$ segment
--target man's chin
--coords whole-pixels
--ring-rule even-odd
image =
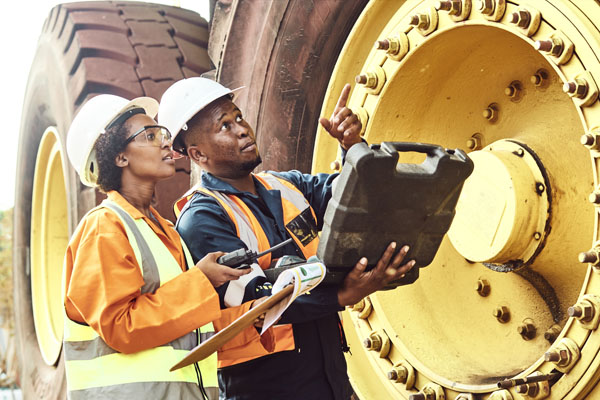
[[[262,163],[262,159],[260,155],[257,155],[257,156],[254,160],[245,162],[240,165],[240,171],[243,171],[245,175],[246,174],[250,174],[256,167]]]

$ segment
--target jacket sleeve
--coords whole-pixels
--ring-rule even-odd
[[[333,182],[339,174],[326,174],[322,173],[314,175],[304,174],[296,170],[284,172],[278,172],[268,171],[272,174],[288,181],[301,191],[315,212],[317,219],[317,226],[320,231],[323,226],[323,220],[328,203],[332,195],[332,188]]]
[[[215,200],[197,193],[192,202],[180,216],[176,224],[176,228],[187,244],[195,261],[210,252],[219,251],[230,252],[247,246],[238,236],[234,225],[227,214]],[[337,288],[317,288],[310,294],[306,294],[299,297],[291,304],[282,317],[282,323],[290,323],[303,322],[320,318],[343,309],[337,301]],[[216,289],[219,294],[222,307],[226,307],[225,294],[230,284],[245,284],[244,293],[242,303],[271,294],[272,285],[266,281],[263,273],[253,273],[238,282],[229,282]],[[254,265],[259,269],[258,265]]]
[[[221,317],[217,294],[204,274],[198,268],[193,268],[166,282],[153,293],[140,294],[140,289],[144,284],[143,277],[123,226],[111,212],[100,210],[89,215],[81,228],[81,234],[70,243],[65,257],[67,280],[65,303],[67,315],[74,320],[91,326],[109,346],[122,353],[131,353],[163,345]],[[191,287],[195,288],[193,296],[182,296]]]
[[[218,350],[219,354],[219,359],[237,359],[264,355],[273,351],[275,347],[275,339],[272,328],[269,329],[261,336],[253,325],[244,330],[235,337],[226,343]],[[245,303],[238,307],[230,308],[222,310],[222,318],[213,322],[216,332],[223,330],[240,316],[250,310],[253,301]]]

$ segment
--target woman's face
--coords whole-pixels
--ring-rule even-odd
[[[166,137],[166,129],[158,128],[155,120],[144,114],[136,114],[127,120],[128,130],[128,139],[130,140],[122,154],[126,162],[123,172],[131,175],[135,180],[143,182],[153,182],[170,177],[175,174],[175,163],[171,146],[172,142],[170,136]],[[131,137],[135,135],[135,139]]]

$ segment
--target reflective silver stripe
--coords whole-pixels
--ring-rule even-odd
[[[285,185],[276,177],[272,175],[268,174],[261,174],[260,177],[264,179],[272,188],[281,192],[282,197],[289,201],[301,212],[311,206],[304,196],[299,190],[294,190],[290,188]]]
[[[201,400],[202,396],[197,384],[193,383],[175,382],[143,382],[139,383],[131,383],[100,387],[81,390],[69,391],[69,400],[105,400],[109,399],[114,400],[162,400],[167,399],[190,400]],[[204,387],[210,400],[218,400],[218,388],[214,387]]]
[[[256,252],[260,251],[258,247],[258,240],[250,222],[242,209],[227,196],[219,192],[204,188],[204,189],[229,206],[233,213],[237,223],[240,238],[247,248]],[[236,280],[229,281],[224,297],[224,302],[227,307],[231,307],[238,306],[242,304],[245,291],[247,284],[255,278],[260,276],[264,277],[265,275],[261,267],[256,263],[251,265],[252,271]]]
[[[111,202],[104,200],[102,205],[117,213],[126,224],[134,236],[138,246],[142,259],[142,264],[144,283],[141,289],[141,293],[154,293],[160,285],[160,277],[156,261],[146,241],[136,225],[132,217],[122,209]]]
[[[68,361],[76,360],[91,360],[98,357],[119,352],[110,347],[99,337],[95,338],[95,339],[87,341],[64,341],[65,356]],[[191,350],[198,344],[196,332],[192,332],[172,341],[166,345],[178,350]],[[200,342],[203,342],[215,335],[215,332],[200,332]]]
[[[216,332],[212,331],[210,332],[200,332],[200,343],[202,343],[206,341],[216,334]],[[194,345],[193,347],[195,347]]]
[[[95,338],[95,339],[87,341],[65,341],[63,345],[65,353],[65,359],[70,361],[73,360],[91,360],[106,355],[117,353],[117,351],[108,346],[100,337]]]
[[[157,264],[150,248],[132,217],[126,212],[118,206],[109,201],[105,200],[101,205],[110,209],[119,215],[122,220],[128,227],[135,239],[141,255],[144,284],[141,289],[141,293],[153,293],[160,285],[160,277]],[[109,346],[99,337],[89,341],[64,341],[65,354],[66,360],[91,360],[95,358],[118,352]],[[183,336],[174,340],[166,345],[170,346],[177,350],[192,350],[198,343],[196,332],[191,332]],[[214,335],[214,331],[200,333],[201,343]]]
[[[222,201],[231,207],[239,229],[240,238],[246,245],[250,249],[258,252],[258,239],[253,231],[251,223],[241,208],[227,196],[219,192],[215,191],[209,191],[214,195]]]

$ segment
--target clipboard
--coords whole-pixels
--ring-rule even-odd
[[[263,302],[256,307],[252,308],[229,325],[206,341],[200,344],[193,349],[180,361],[169,369],[171,372],[202,360],[213,354],[222,346],[249,326],[253,324],[256,318],[278,303],[292,294],[294,288],[293,284],[287,286],[279,292],[269,297]]]

